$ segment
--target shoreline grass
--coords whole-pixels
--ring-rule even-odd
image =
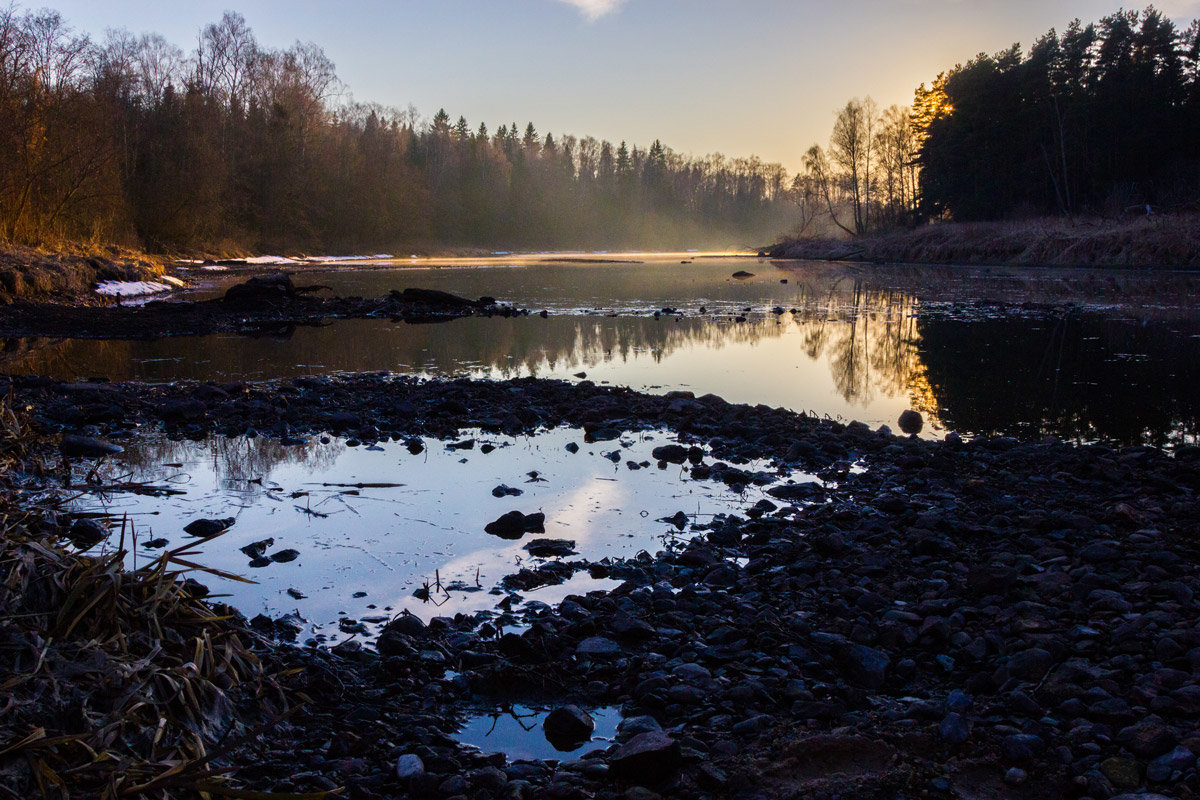
[[[0,410],[0,642],[0,694],[6,698],[0,721],[0,797],[161,797],[198,794],[237,795],[223,774],[224,758],[266,726],[288,714],[295,701],[266,667],[256,635],[205,601],[201,584],[185,577],[203,570],[189,560],[187,547],[170,551],[135,571],[124,567],[125,546],[96,558],[63,547],[63,494],[39,491],[49,473],[35,454],[39,440],[6,403]]]
[[[1150,216],[1123,220],[1087,219],[1042,219],[1026,221],[933,224],[910,230],[884,232],[853,239],[787,239],[766,250],[772,258],[976,266],[1032,266],[1134,269],[1200,269],[1200,214]]]

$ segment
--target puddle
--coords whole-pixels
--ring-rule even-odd
[[[691,536],[690,524],[708,522],[716,514],[743,513],[764,497],[765,486],[750,485],[740,493],[717,481],[693,479],[689,465],[658,468],[652,449],[676,441],[669,433],[628,434],[620,440],[588,444],[579,429],[562,428],[518,438],[464,431],[456,443],[425,439],[419,452],[407,442],[352,446],[345,440],[323,435],[289,447],[265,438],[211,438],[201,443],[150,438],[126,442],[126,453],[104,467],[104,485],[125,488],[87,495],[75,504],[75,511],[108,514],[115,530],[95,551],[116,549],[122,518],[138,543],[127,558],[130,566],[143,565],[166,550],[193,545],[192,561],[254,581],[248,584],[206,574],[195,576],[245,615],[294,616],[299,640],[331,641],[375,634],[390,617],[405,610],[424,618],[494,610],[510,592],[497,587],[504,577],[549,563],[629,558],[643,550],[653,553]],[[577,571],[562,583],[520,592],[522,601],[555,605],[567,595],[614,588],[620,582],[583,571]],[[512,511],[545,515],[543,531],[508,540],[484,532],[487,526]],[[184,527],[200,518],[232,521],[225,533],[211,540],[185,535]],[[526,546],[566,539],[560,555],[533,556]],[[172,492],[151,497],[127,489],[148,483]],[[773,472],[766,461],[736,465],[745,472]],[[687,515],[684,529],[661,519]],[[786,477],[800,481],[814,478],[795,473]]]
[[[549,710],[520,705],[513,705],[487,711],[470,717],[455,737],[461,743],[479,748],[484,753],[504,753],[510,762],[521,760],[569,760],[597,749],[603,749],[613,742],[621,716],[617,706],[587,710],[596,725],[591,739],[564,750],[559,749],[546,738],[542,725]]]

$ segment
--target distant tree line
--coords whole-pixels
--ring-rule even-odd
[[[856,235],[934,220],[991,220],[1040,215],[1117,214],[1155,208],[1200,211],[1200,20],[1181,30],[1152,6],[1143,11],[1118,11],[1091,25],[1074,20],[1060,36],[1053,28],[1024,53],[1018,44],[996,55],[982,54],[917,88],[913,105],[880,111],[870,98],[851,101],[837,113],[828,147],[812,146],[792,187],[802,215],[796,231],[810,235]]]
[[[241,16],[233,12],[203,29],[190,56],[158,35],[109,30],[101,42],[74,31],[56,11],[26,12],[12,5],[0,9],[0,241],[39,243],[61,239],[119,240],[162,251],[255,249],[354,250],[442,244],[505,248],[668,247],[759,243],[792,224],[797,213],[792,186],[783,167],[754,158],[684,157],[657,141],[647,148],[538,132],[532,123],[474,127],[441,111],[426,123],[411,107],[405,111],[349,101],[331,60],[313,43],[299,43],[283,51],[261,47]]]

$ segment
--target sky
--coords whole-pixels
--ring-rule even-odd
[[[472,127],[533,122],[539,133],[586,135],[645,146],[657,138],[677,152],[698,156],[714,152],[780,162],[794,172],[810,144],[827,142],[835,111],[853,97],[871,96],[881,107],[910,104],[915,87],[981,52],[997,52],[1018,41],[1025,47],[1053,26],[1061,30],[1075,17],[1091,22],[1120,8],[1117,0],[337,0],[43,0],[21,0],[24,7],[47,5],[61,12],[74,27],[99,37],[107,27],[160,33],[190,53],[200,29],[231,9],[243,15],[262,46],[281,48],[298,41],[313,41],[326,51],[355,100],[401,107],[415,106],[426,119],[444,107],[454,120],[464,115]],[[1200,0],[1160,0],[1155,6],[1181,24],[1200,16]]]

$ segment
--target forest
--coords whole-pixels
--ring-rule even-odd
[[[1018,43],[995,55],[981,54],[918,87],[912,107],[881,110],[869,99],[851,101],[838,112],[827,149],[814,144],[794,182],[802,213],[801,233],[856,235],[944,220],[963,221],[1026,219],[1041,216],[1119,216],[1123,214],[1200,211],[1200,20],[1182,29],[1150,6],[1141,12],[1120,10],[1094,23],[1070,22],[1061,34],[1052,28],[1024,52]]]
[[[99,42],[73,29],[59,13],[0,6],[0,242],[44,245],[67,241],[116,241],[156,252],[319,251],[359,252],[399,248],[652,248],[752,246],[793,225],[797,210],[784,167],[749,158],[683,156],[656,140],[647,147],[539,131],[533,123],[473,124],[440,110],[428,121],[412,108],[402,110],[353,101],[327,55],[316,44],[299,42],[284,51],[261,47],[242,16],[232,12],[200,31],[195,49],[189,54],[158,35],[110,29]]]

